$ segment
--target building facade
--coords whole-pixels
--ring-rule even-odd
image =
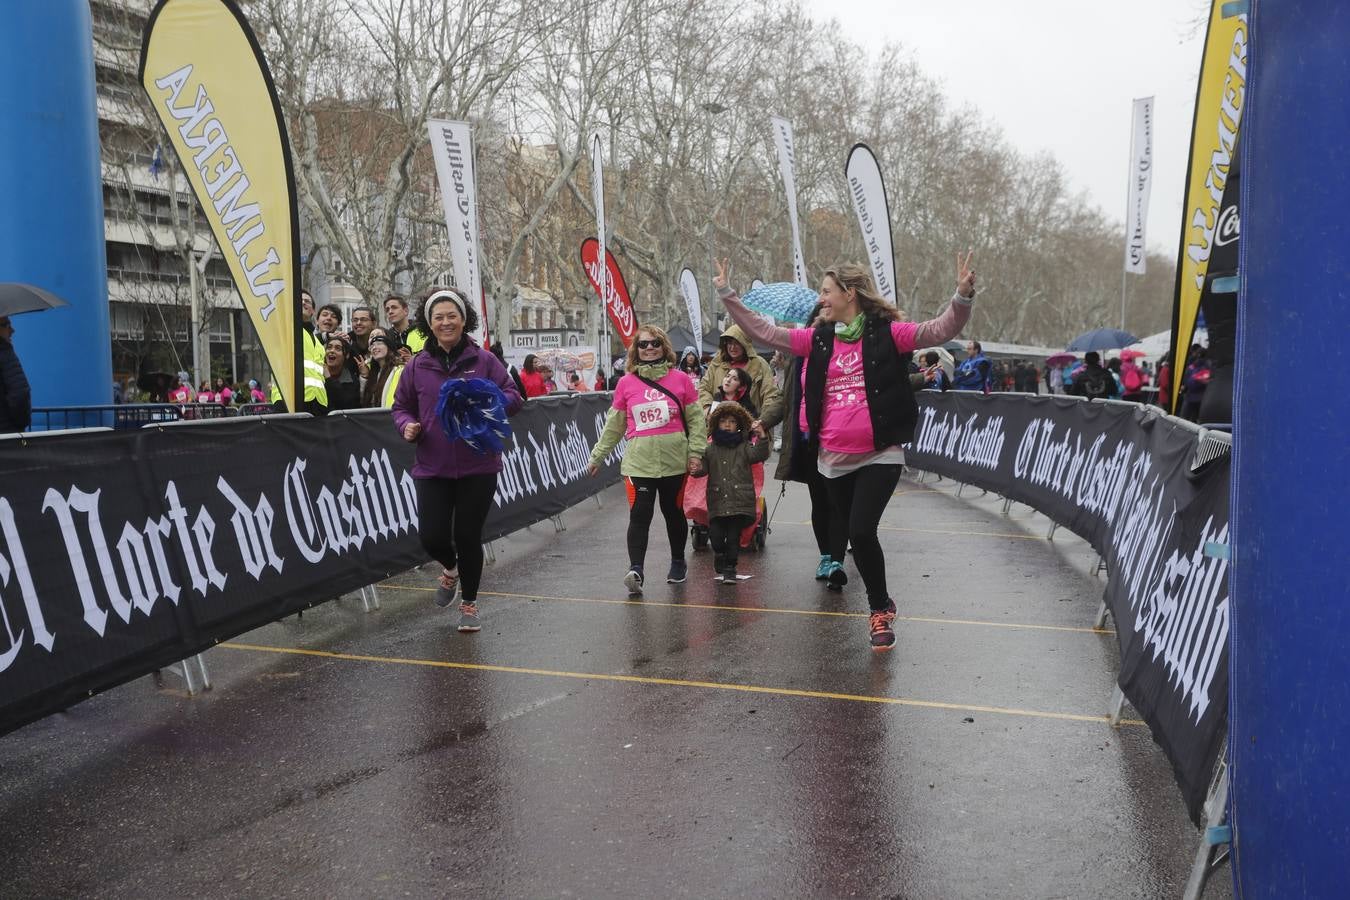
[[[195,383],[220,376],[234,384],[253,377],[263,383],[269,375],[258,339],[233,283],[227,264],[214,249],[214,240],[187,181],[174,160],[137,78],[137,66],[150,0],[91,0],[99,133],[102,152],[103,195],[113,369],[115,379],[123,383],[143,372],[189,372]]]

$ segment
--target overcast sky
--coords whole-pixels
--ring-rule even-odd
[[[1110,216],[1123,222],[1133,98],[1155,95],[1154,178],[1148,227],[1149,248],[1173,256],[1178,246],[1183,187],[1203,35],[1206,0],[1132,0],[1116,5],[1064,0],[802,0],[813,19],[838,18],[846,34],[872,51],[892,41],[905,47],[920,66],[940,82],[954,105],[972,104],[983,118],[1000,126],[1013,146],[1030,153],[1048,149],[1062,162],[1075,189],[1082,189]]]

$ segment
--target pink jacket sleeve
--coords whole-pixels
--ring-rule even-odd
[[[892,333],[898,350],[908,353],[921,348],[939,346],[957,336],[969,320],[973,305],[973,299],[967,299],[955,294],[944,312],[937,317],[920,323],[898,322],[892,324]]]
[[[735,291],[728,287],[719,289],[718,293],[734,322],[741,327],[754,342],[766,345],[799,356],[805,355],[809,350],[811,333],[809,329],[799,328],[791,329],[775,325],[768,319],[754,312],[744,305]]]

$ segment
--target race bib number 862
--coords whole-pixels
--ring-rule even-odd
[[[665,427],[670,421],[670,410],[667,402],[663,400],[635,405],[632,409],[636,432],[640,432]]]

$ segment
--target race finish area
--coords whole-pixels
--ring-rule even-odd
[[[815,556],[804,489],[794,484],[777,509],[766,551],[742,555],[741,571],[756,577],[734,586],[711,583],[709,553],[690,553],[690,581],[672,586],[653,576],[642,599],[628,600],[622,584],[626,511],[620,486],[567,511],[561,533],[546,521],[496,542],[480,598],[483,632],[457,635],[453,615],[432,605],[433,568],[412,571],[380,584],[381,609],[367,613],[353,595],[242,635],[207,653],[215,689],[189,697],[172,678],[139,680],[19,729],[0,743],[0,815],[7,823],[6,893],[154,897],[287,892],[310,896],[594,895],[997,897],[1001,896],[1179,896],[1197,839],[1165,758],[1139,721],[1106,722],[1119,659],[1112,629],[1091,627],[1103,588],[1087,543],[1064,532],[1046,542],[1046,519],[1019,504],[1003,516],[997,497],[907,475],[881,523],[899,615],[894,652],[869,653],[864,599],[856,583],[833,595],[811,578]],[[664,549],[654,541],[648,568],[662,571]]]

